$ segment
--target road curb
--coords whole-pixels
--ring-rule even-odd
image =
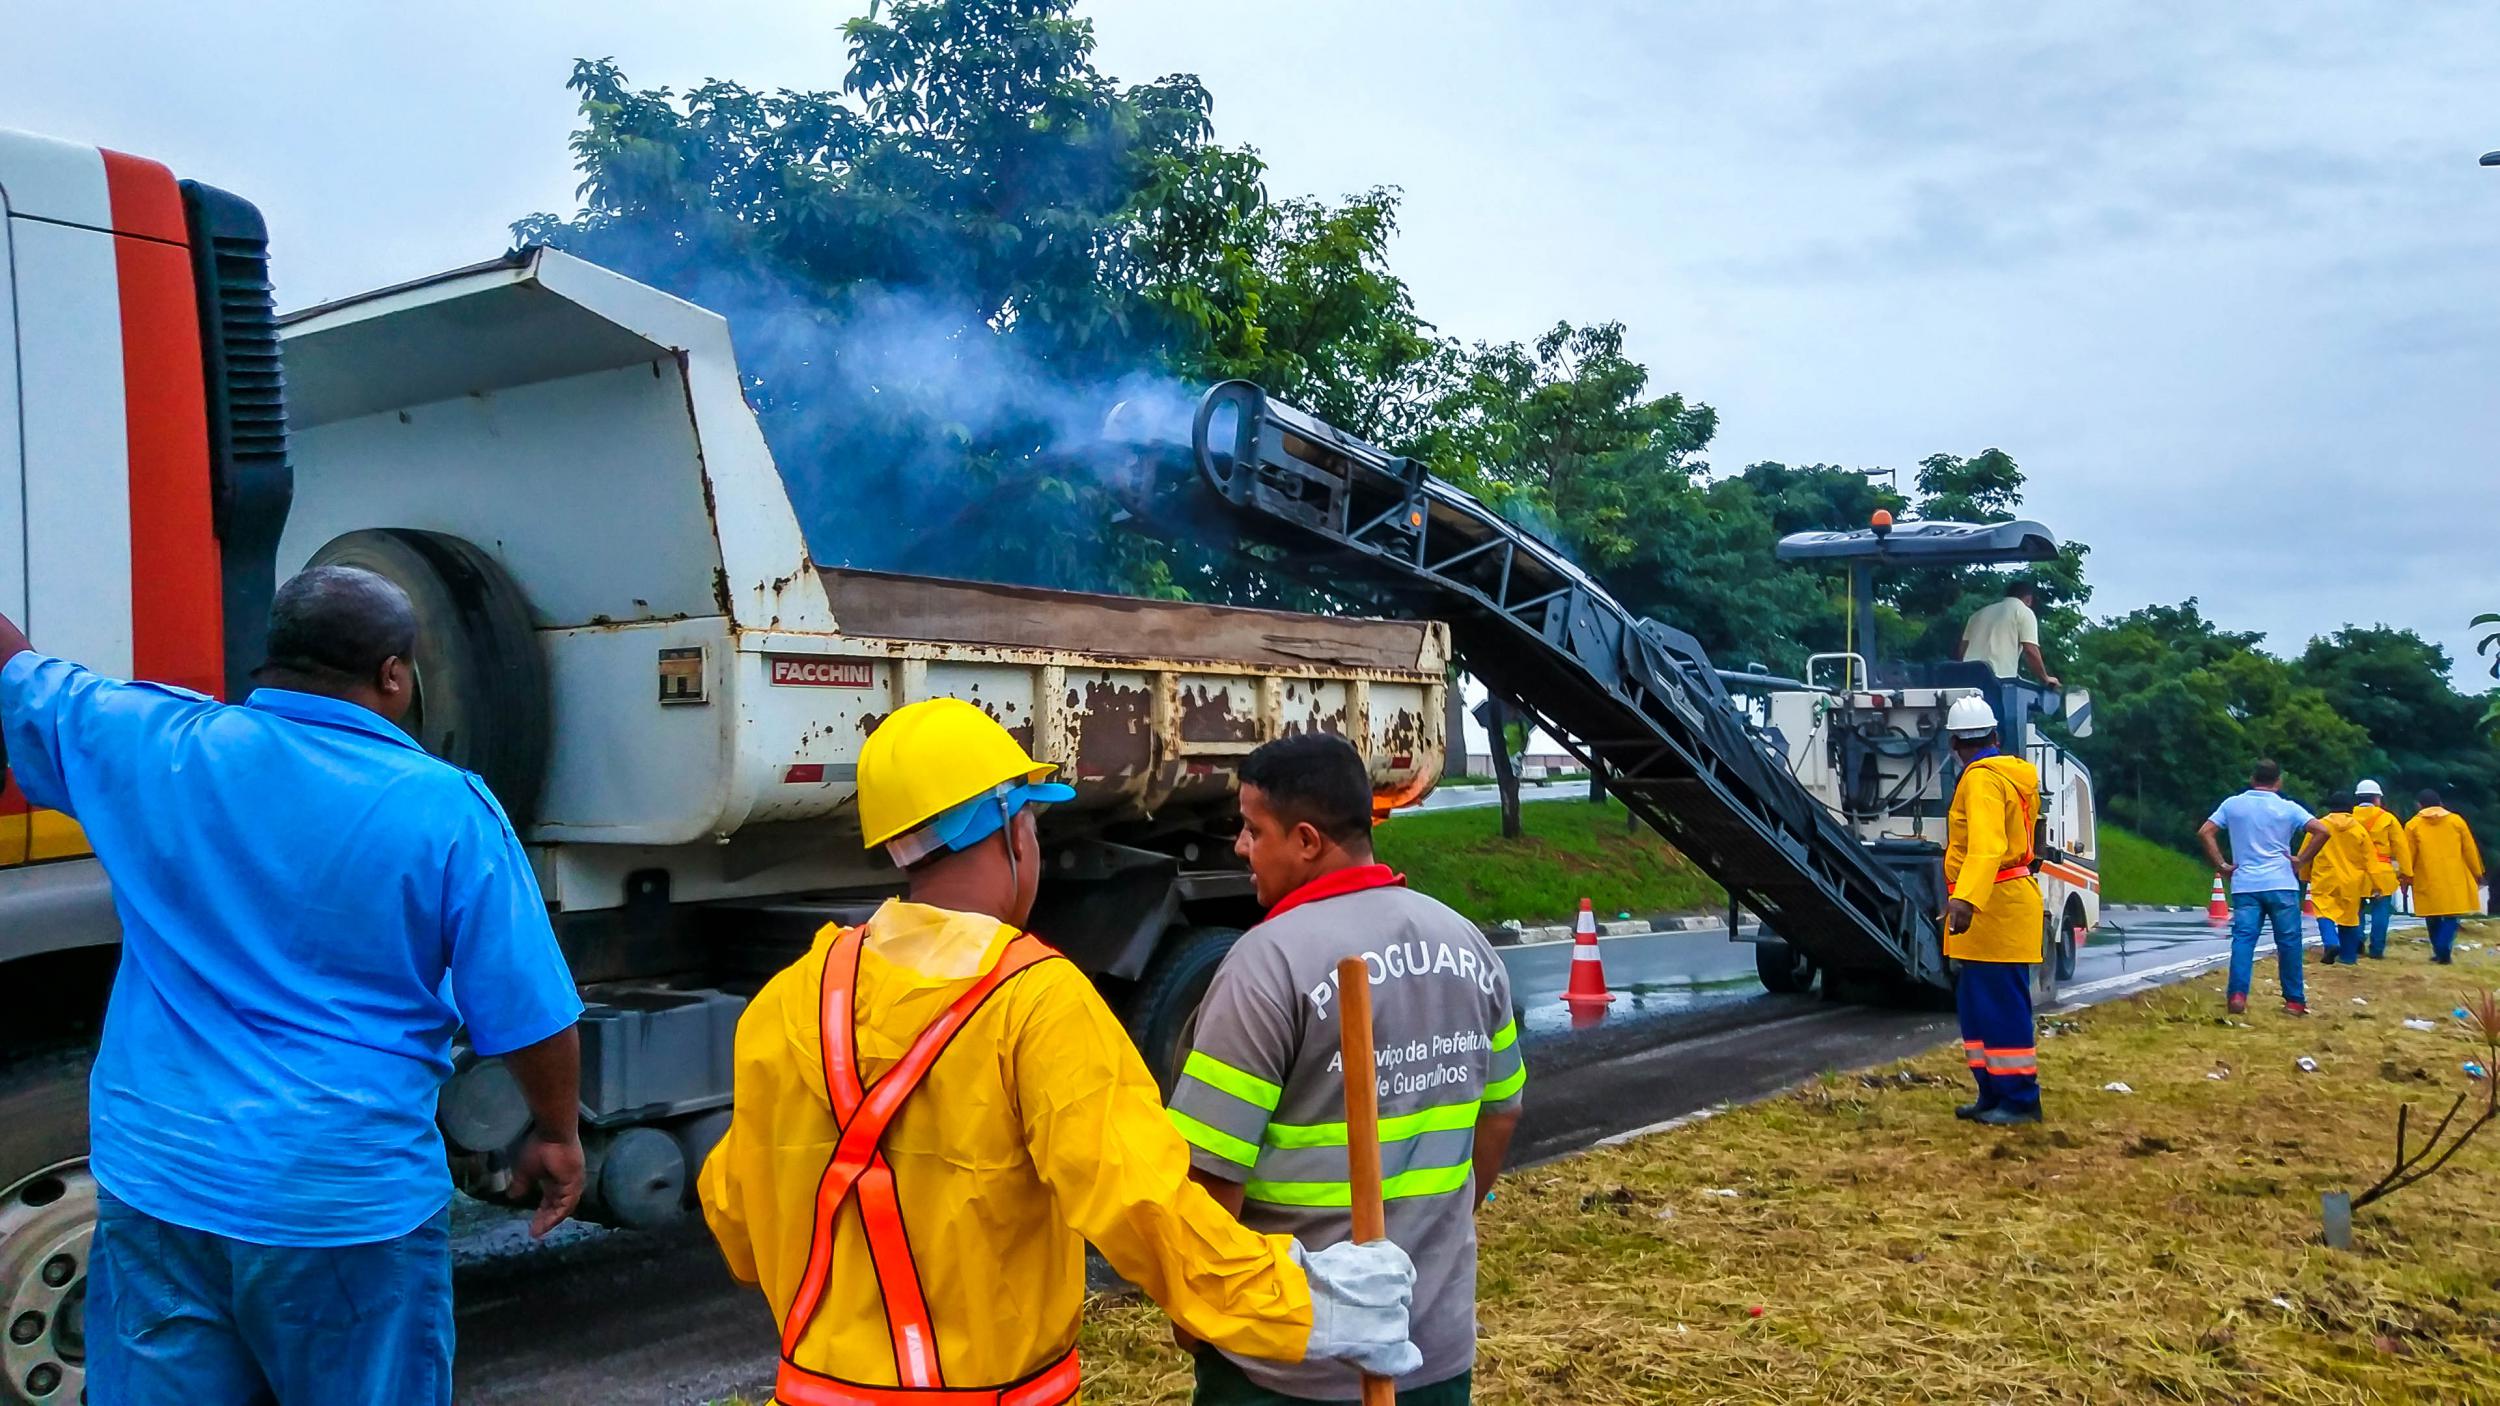
[[[1696,915],[1663,915],[1652,919],[1603,922],[1599,924],[1600,937],[1640,937],[1703,931],[1724,931],[1727,921],[1722,915],[1700,914]],[[1520,947],[1571,941],[1577,935],[1573,924],[1527,926],[1505,923],[1483,929],[1487,937],[1496,947]]]

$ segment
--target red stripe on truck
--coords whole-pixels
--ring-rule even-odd
[[[211,512],[206,405],[197,305],[178,186],[163,165],[107,151],[104,156],[114,218],[128,455],[134,677],[222,694],[221,560]]]
[[[112,224],[114,232],[181,245],[187,244],[188,236],[179,188],[169,169],[162,164],[104,148],[100,153],[104,162]]]

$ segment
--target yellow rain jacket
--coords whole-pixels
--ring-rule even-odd
[[[2456,916],[2480,912],[2482,899],[2477,887],[2484,874],[2484,863],[2473,834],[2464,818],[2443,807],[2425,807],[2406,823],[2405,832],[2411,849],[2414,910],[2425,917]]]
[[[2352,813],[2338,812],[2317,817],[2330,833],[2313,857],[2308,878],[2309,897],[2319,916],[2341,927],[2358,924],[2360,900],[2370,891],[2370,871],[2373,854],[2367,829]]]
[[[1945,956],[1964,961],[2034,964],[2043,960],[2044,903],[2036,877],[2027,872],[2000,880],[2000,873],[2029,864],[2032,854],[2033,824],[2038,812],[2038,770],[2028,761],[2001,754],[1971,762],[1960,778],[1950,805],[1945,870],[1952,896],[1972,903],[1978,910],[1969,928],[1961,934],[1944,934]]]
[[[2410,879],[2413,865],[2409,843],[2403,824],[2389,811],[2378,805],[2365,803],[2356,805],[2352,814],[2369,836],[2373,851],[2369,874],[2368,895],[2385,896],[2396,894],[2402,882]]]
[[[1303,1356],[1313,1319],[1307,1282],[1284,1237],[1250,1232],[1190,1180],[1188,1147],[1169,1123],[1142,1059],[1087,978],[1066,961],[1047,961],[1013,978],[978,1008],[891,1123],[884,1142],[948,1383],[1008,1384],[1055,1362],[1076,1342],[1085,1287],[1085,1241],[1194,1335],[1236,1353],[1292,1361]],[[826,927],[808,954],[764,986],[738,1023],[732,1128],[706,1161],[698,1185],[703,1212],[735,1276],[762,1287],[778,1323],[787,1317],[808,1258],[817,1189],[838,1138],[822,1070],[820,1004],[826,956],[839,928]],[[1016,932],[991,918],[891,900],[869,920],[854,1003],[861,1082],[872,1088],[931,1021],[999,961]],[[841,1209],[826,1295],[796,1355],[800,1367],[870,1386],[899,1383],[883,1306],[855,1198]]]

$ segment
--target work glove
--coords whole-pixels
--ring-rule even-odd
[[[1416,1275],[1414,1264],[1403,1250],[1386,1240],[1365,1243],[1340,1242],[1312,1254],[1297,1242],[1291,1252],[1308,1277],[1314,1320],[1304,1359],[1340,1359],[1365,1372],[1394,1379],[1420,1369],[1422,1355],[1410,1340],[1409,1314]]]

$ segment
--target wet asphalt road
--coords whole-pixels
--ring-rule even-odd
[[[1533,1075],[1515,1161],[1540,1161],[1716,1105],[1766,1096],[1823,1070],[1875,1064],[1931,1047],[1954,1033],[1950,1012],[1837,1005],[1813,996],[1771,996],[1754,980],[1752,948],[1715,931],[1605,939],[1601,948],[1614,1001],[1597,1020],[1575,1021],[1560,999],[1570,964],[1569,943],[1506,949]],[[607,1406],[677,1406],[761,1391],[769,1384],[775,1331],[759,1295],[733,1284],[699,1225],[666,1235],[589,1232],[525,1252],[510,1224],[486,1213],[462,1235],[458,1290],[460,1402],[467,1406],[597,1402]],[[2090,1004],[2181,977],[2227,952],[2227,944],[2198,914],[2114,914],[2083,952],[2066,997]]]

